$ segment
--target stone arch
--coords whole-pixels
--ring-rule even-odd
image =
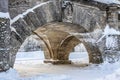
[[[45,54],[44,52],[45,58],[46,60],[43,62],[49,62],[54,64],[61,63],[71,63],[68,58],[71,51],[76,45],[82,42],[85,46],[88,51],[89,55],[89,59],[90,63],[101,63],[102,61],[102,57],[98,47],[97,48],[96,44],[90,42],[86,42],[78,39],[80,38],[78,37],[82,38],[83,38],[83,36],[79,37],[75,36],[76,35],[71,35],[71,33],[79,32],[78,33],[85,31],[85,32],[87,31],[82,28],[79,28],[79,26],[74,25],[75,28],[73,30],[72,26],[73,26],[72,24],[62,23],[47,23],[49,24],[45,23],[47,24],[45,25],[41,27],[40,27],[34,31],[32,31],[29,33],[28,34],[30,35],[32,32],[37,35],[42,40],[43,40],[46,46],[45,50],[44,48]],[[18,24],[19,22],[20,25],[16,26],[20,28],[15,28],[19,31],[20,29],[25,31],[26,30],[27,32],[26,28],[22,28],[24,27],[23,24],[25,24],[25,22],[17,21],[16,23]],[[16,43],[19,43],[18,48],[16,48],[16,52],[17,50],[21,44],[21,40],[17,40],[16,36],[14,34],[15,38],[12,38],[16,40]],[[15,53],[14,55],[10,57],[12,58],[14,59],[11,61],[12,67],[13,66],[14,60],[16,58],[13,58],[16,55]],[[26,35],[26,37],[25,35],[23,39],[24,40],[28,35]],[[20,33],[22,34],[26,34],[27,33]],[[15,46],[11,45],[14,47],[16,47],[16,44]],[[96,49],[94,52],[93,49]],[[12,48],[13,51],[12,52],[15,50]],[[20,26],[21,25],[21,27],[18,26]],[[98,57],[100,58],[97,58]],[[98,59],[95,59],[96,58]]]
[[[72,51],[74,47],[80,43],[83,43],[88,53],[89,58],[89,62],[92,63],[98,64],[103,62],[102,57],[102,55],[99,49],[96,44],[89,42],[82,41],[80,40],[76,37],[72,35],[70,35],[67,37],[66,38],[60,45],[58,53],[58,59],[61,60],[65,60],[65,61],[69,60],[69,56],[71,51]]]
[[[8,33],[5,33],[5,35],[7,38],[10,32],[10,46],[8,51],[6,52],[4,51],[2,55],[3,60],[2,58],[1,60],[3,64],[1,65],[0,66],[1,67],[3,67],[2,70],[6,70],[10,68],[11,67],[13,67],[16,53],[20,46],[22,44],[26,37],[32,34],[32,31],[36,30],[39,26],[41,26],[50,22],[60,21],[63,20],[59,17],[61,17],[61,8],[58,8],[59,4],[59,1],[57,6],[56,1],[54,5],[54,2],[47,0],[49,1],[44,0],[48,3],[38,7],[32,11],[28,13],[25,12],[26,14],[21,17],[18,18],[18,15],[23,13],[28,9],[31,8],[37,4],[35,3],[39,0],[31,0],[34,4],[29,6],[28,3],[29,2],[24,2],[28,4],[23,5],[23,1],[22,3],[23,0],[5,0],[3,1],[10,3],[5,6],[5,11],[1,11],[4,12],[8,12],[10,13],[10,17],[12,20],[11,27],[9,24],[9,20],[10,19],[6,20],[8,23],[7,27],[3,27],[5,31],[8,31]],[[77,26],[76,29],[73,30],[73,26],[72,28],[69,24],[70,28],[66,27],[65,22],[64,24],[65,26],[62,26],[67,28],[63,28],[62,31],[69,33],[69,34],[74,32],[82,33],[83,31],[83,34],[86,30],[92,32],[87,28],[89,28],[87,24],[87,26],[83,25],[86,29],[81,29],[80,27],[82,26]],[[98,47],[94,44],[90,42],[84,45],[88,46],[86,45],[91,46],[87,49],[91,51],[88,52],[92,54],[91,56],[93,56],[90,58],[93,58],[97,56],[102,56],[99,54],[97,54],[97,51],[99,51]],[[81,20],[80,17],[77,16],[76,15],[75,20],[72,22],[75,24],[79,24],[75,22],[73,22],[77,20],[77,21]],[[59,60],[58,57],[54,57],[59,55],[57,54],[53,56],[51,55],[51,57],[55,60]],[[4,45],[5,49],[7,44],[8,46],[8,43],[4,43],[5,46]],[[94,59],[91,59],[92,62],[96,63]],[[75,39],[74,37],[70,37],[69,39]],[[54,54],[52,50],[51,52],[50,50],[48,51],[52,53],[51,54]],[[92,52],[93,49],[96,49],[96,51]],[[22,6],[19,10],[17,8],[21,6]],[[6,57],[4,58],[5,55],[7,55],[7,59]],[[76,11],[77,13],[77,10],[80,8],[77,8]],[[97,58],[98,62],[100,61]],[[73,41],[71,40],[70,40],[70,42]],[[43,0],[41,1],[45,2]],[[77,15],[79,13],[78,11]],[[85,21],[87,19],[86,17]],[[71,44],[70,43],[66,43],[69,44]],[[78,23],[81,24],[83,23]],[[100,59],[102,62],[101,58]],[[22,4],[20,4],[21,2]],[[81,11],[80,9],[79,11]],[[96,14],[95,12],[94,14]],[[51,29],[53,29],[52,27]],[[4,42],[4,38],[3,41]],[[75,29],[75,26],[74,27]],[[66,30],[63,30],[64,29]]]
[[[60,45],[58,49],[58,59],[61,60],[68,60],[69,53],[70,53],[75,46],[79,43],[81,42],[76,38],[76,37],[72,35],[68,35],[60,44]]]
[[[46,46],[49,45],[49,47],[46,47],[47,49],[45,49],[45,52],[47,51],[46,50],[49,50],[49,52],[45,53],[46,55],[47,53],[45,62],[57,63],[56,62],[58,59],[59,61],[58,56],[58,50],[59,46],[62,41],[62,39],[63,41],[65,37],[66,38],[69,34],[69,33],[59,30],[51,29],[47,29],[44,31],[43,29],[43,32],[41,28],[41,30],[39,29],[34,32],[34,33],[38,35],[38,36],[43,38],[44,42],[46,42]],[[41,36],[44,36],[42,35],[46,36],[46,38]],[[50,58],[48,54],[52,55],[50,56]]]
[[[27,13],[26,14],[27,10],[27,9],[32,8],[35,6],[36,2],[35,4],[35,1],[33,1],[34,5],[28,6],[29,7],[23,6],[22,5],[23,11],[19,10],[18,11],[18,7],[22,4],[16,5],[16,3],[13,3],[17,0],[8,0],[9,6],[8,10],[9,10],[11,20],[10,23],[11,34],[10,35],[10,46],[9,59],[7,64],[9,65],[5,70],[10,68],[14,66],[15,57],[17,52],[21,45],[27,37],[31,35],[32,33],[33,35],[33,31],[37,29],[37,28],[50,22],[57,21],[59,21],[58,15],[59,15],[56,10],[54,3],[49,1],[48,2],[44,2],[43,0],[43,4],[41,3],[42,4],[38,7]],[[48,50],[51,54],[52,52],[49,48],[49,46],[46,42],[42,36],[41,38],[47,46],[49,50]],[[21,3],[22,0],[18,0],[17,2]],[[50,56],[49,58],[53,55],[48,55]],[[20,15],[23,17],[18,16]],[[2,66],[5,67],[5,65]]]
[[[65,30],[60,29],[53,27],[55,28],[49,28],[49,26],[45,27],[46,26],[39,28],[37,28],[39,29],[34,32],[39,36],[45,35],[48,38],[43,37],[46,42],[48,41],[50,43],[45,43],[50,46],[49,48],[49,52],[45,54],[51,54],[53,55],[49,58],[46,58],[48,59],[44,61],[46,62],[55,64],[62,63],[72,63],[69,60],[69,55],[71,51],[71,49],[72,51],[74,47],[80,43],[83,43],[85,46],[88,52],[89,58],[89,62],[92,63],[99,64],[97,63],[102,63],[102,55],[97,45],[94,43],[87,41],[83,40],[85,39],[82,40],[81,38],[85,37],[83,36],[82,35],[78,37],[79,36],[72,35],[68,32],[63,31]]]

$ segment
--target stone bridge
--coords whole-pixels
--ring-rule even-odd
[[[103,29],[106,24],[106,11],[94,6],[83,4],[75,1],[75,0],[71,1],[55,0],[2,0],[0,3],[0,11],[4,13],[8,12],[10,16],[7,18],[0,18],[0,46],[0,69],[2,70],[6,70],[14,66],[15,57],[18,50],[26,38],[32,34],[36,34],[44,43],[44,50],[45,60],[44,62],[56,64],[61,63],[71,63],[71,61],[69,61],[69,55],[70,53],[77,44],[82,43],[84,44],[88,52],[89,58],[89,62],[92,63],[98,64],[103,62],[102,57],[101,50],[104,46],[102,44],[98,45],[98,41],[102,34]]]

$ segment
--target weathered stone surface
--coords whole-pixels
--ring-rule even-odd
[[[10,31],[11,33],[9,25],[10,24],[9,19],[0,18],[0,69],[5,70],[9,69],[10,67],[9,63],[10,64],[9,62],[10,58],[9,54],[10,50]]]
[[[30,30],[31,32],[31,29],[26,23],[23,19],[20,19],[17,21],[13,24],[12,23],[12,27],[16,30],[16,35],[18,35],[18,38],[17,38],[22,44],[23,42],[26,38],[27,37],[31,34]]]
[[[57,21],[62,21],[62,15],[61,8],[62,10],[61,4],[62,0],[52,0],[54,5],[54,7],[53,7],[56,11],[56,12],[58,15],[57,14],[55,19],[59,20]],[[54,16],[54,15],[53,14],[53,16]]]
[[[40,4],[40,3],[48,1],[49,0],[9,0],[9,9],[11,18],[13,18],[19,14],[20,14],[26,11],[26,10],[31,8],[38,4]],[[14,14],[14,12],[15,12],[15,13]]]
[[[120,35],[118,38],[118,42],[119,50],[120,52]]]
[[[103,3],[93,0],[69,0],[72,1],[79,3],[83,3],[82,4],[94,7],[96,7],[103,11],[106,11],[108,4]]]
[[[42,25],[46,23],[45,12],[42,7],[42,6],[34,10],[35,11],[37,16],[39,20],[42,24]]]
[[[27,15],[23,18],[26,23],[28,26],[29,28],[30,26],[30,31],[34,30],[35,28],[32,22],[31,21],[30,17],[28,15],[30,14]]]
[[[10,52],[9,50],[10,56],[9,54],[10,58],[10,64],[9,62],[11,68],[12,67],[14,66],[15,58],[16,60],[16,55],[18,51],[18,49],[19,49],[21,45],[21,41],[20,41],[18,36],[15,32],[11,32],[10,45]]]
[[[71,61],[69,60],[44,60],[44,63],[48,63],[57,64],[71,64]]]
[[[68,35],[61,43],[58,50],[58,59],[61,60],[68,60],[69,59],[69,55],[70,53],[74,48],[74,47],[80,43],[82,42],[74,36],[70,35]]]
[[[84,44],[86,47],[87,52],[88,50],[89,58],[89,62],[92,63],[98,63],[98,64],[103,62],[102,55],[98,47],[94,42],[94,44],[90,42],[85,42]]]
[[[9,0],[9,11],[11,19],[12,19],[16,16],[26,11],[26,10],[35,6],[38,4],[48,1],[50,1],[49,3],[41,5],[41,6],[35,9],[29,13],[20,18],[12,24],[10,28],[9,20],[5,19],[0,19],[0,34],[1,32],[0,39],[0,60],[0,64],[1,70],[6,70],[13,66],[14,65],[15,57],[16,53],[26,38],[26,37],[30,35],[38,28],[38,31],[36,34],[44,41],[45,45],[43,46],[45,51],[45,58],[48,59],[44,62],[61,63],[71,63],[68,59],[69,54],[70,52],[75,46],[76,45],[81,42],[84,43],[85,46],[89,54],[89,58],[91,63],[100,63],[103,61],[101,55],[101,54],[104,50],[103,51],[105,44],[105,40],[104,38],[101,45],[98,40],[98,44],[96,44],[97,41],[102,35],[103,30],[106,23],[109,22],[109,23],[112,27],[117,29],[118,27],[117,22],[117,13],[115,10],[111,10],[108,8],[111,7],[100,3],[81,0],[72,0],[64,5],[63,4],[62,0]],[[8,0],[1,0],[0,3],[0,11],[4,12],[8,12]],[[51,22],[55,22],[62,21],[62,19],[64,23],[48,23]],[[106,15],[106,9],[108,12],[110,11],[110,17],[107,13]],[[42,27],[42,33],[40,29],[40,32],[39,30],[38,27]],[[118,47],[120,42],[118,38]],[[102,51],[100,52],[99,47]],[[47,35],[46,36],[42,35],[43,34]],[[69,22],[70,23],[65,23],[65,22]],[[55,34],[57,35],[55,37],[54,33]],[[104,7],[103,9],[100,7]],[[48,31],[48,34],[47,32],[43,31]],[[94,40],[92,43],[92,39]],[[58,46],[60,47],[56,47],[56,45]],[[53,61],[51,60],[49,59],[53,59]],[[117,25],[116,26],[116,27],[113,26]],[[38,33],[40,33],[41,34],[37,34]],[[93,6],[91,5],[94,4]]]
[[[21,45],[24,41],[26,38],[27,37],[31,34],[32,34],[32,30],[33,31],[38,28],[38,27],[47,23],[48,22],[54,21],[58,19],[56,18],[54,18],[60,14],[57,14],[55,9],[53,8],[54,6],[52,2],[50,3],[49,3],[40,7],[39,7],[33,11],[36,11],[34,12],[35,13],[31,12],[26,15],[25,16],[23,19],[21,18],[16,21],[16,22],[11,25],[12,28],[16,30],[14,31],[12,31],[11,36],[11,41],[10,45],[12,46],[11,49],[10,53],[11,51],[10,58],[11,58],[10,61],[10,66],[13,67],[15,59],[16,52],[17,52]],[[51,14],[48,14],[49,13]]]
[[[77,28],[71,28],[70,30],[70,26],[73,27],[73,25],[61,23],[54,23],[50,24],[50,23],[47,25],[45,25],[39,28],[35,31],[35,35],[36,33],[44,42],[46,46],[46,50],[45,48],[46,53],[44,54],[48,54],[50,55],[45,55],[46,60],[44,61],[47,63],[49,62],[54,64],[67,63],[72,63],[69,60],[69,56],[70,52],[74,49],[74,47],[80,43],[83,43],[85,46],[89,54],[89,59],[90,63],[94,63],[98,64],[103,62],[102,57],[102,55],[97,45],[94,43],[88,41],[84,42],[86,41],[81,41],[81,38],[85,38],[81,35],[83,37],[79,37],[79,38],[75,36],[70,34],[71,33],[80,33],[80,31],[76,30],[76,32],[73,31]],[[70,31],[68,31],[64,28],[66,28]],[[67,27],[63,27],[63,25],[65,26]],[[56,26],[54,25],[59,24]],[[52,59],[54,60],[51,60]]]
[[[16,56],[16,52],[17,54],[19,47],[20,49],[21,44],[23,43],[26,38],[27,37],[32,33],[31,30],[31,29],[26,23],[23,19],[19,19],[19,20],[15,22],[15,23],[11,25],[11,29],[13,29],[15,30],[12,30],[11,34],[10,43],[11,48],[10,49],[10,67],[13,67],[14,65],[15,60]]]
[[[34,10],[35,11],[37,15],[39,20],[44,23],[54,21],[59,21],[59,17],[60,15],[57,11],[55,6],[53,2],[51,2],[49,3],[44,5]]]
[[[43,23],[40,21],[35,13],[32,12],[27,15],[29,18],[34,27],[32,27],[33,30],[37,28],[37,27],[42,25]]]
[[[0,12],[8,12],[8,0],[0,0]]]
[[[107,21],[110,27],[115,29],[118,30],[118,23],[119,25],[118,20],[118,15],[119,11],[118,13],[118,7],[111,4],[110,6],[109,4],[109,7],[107,11]]]
[[[105,27],[105,19],[106,21],[105,15],[106,17],[105,12],[99,10],[99,9],[92,7],[87,6],[80,4],[74,3],[73,10],[73,22],[74,24],[78,24],[82,26],[84,26],[85,29],[89,31],[92,31],[96,28],[100,28],[98,27],[103,28],[104,25]]]

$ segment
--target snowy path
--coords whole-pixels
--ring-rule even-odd
[[[78,62],[77,60],[77,64],[65,65],[58,65],[46,64],[42,63],[42,60],[34,60],[30,60],[30,53],[29,56],[29,60],[25,60],[28,59],[23,57],[27,57],[26,56],[22,54],[22,58],[25,59],[21,61],[21,58],[18,58],[16,61],[15,67],[13,67],[17,70],[21,77],[32,77],[37,75],[38,76],[45,75],[50,77],[50,78],[51,79],[46,79],[44,76],[44,80],[56,80],[52,78],[51,77],[57,77],[57,80],[95,80],[105,76],[109,74],[112,74],[118,67],[119,69],[120,64],[119,63],[113,64],[112,65],[107,63],[106,64],[98,65],[100,66],[96,65],[92,65],[94,64],[87,66],[88,64],[85,62],[84,64],[83,62],[78,64]],[[76,53],[74,56],[72,55],[71,59],[75,60],[73,59],[79,56],[79,55]],[[80,58],[85,59],[87,59],[82,57],[86,57],[82,54],[81,55],[83,56]],[[33,59],[34,59],[36,58],[32,56]],[[32,80],[37,80],[35,79],[29,79]],[[20,55],[16,56],[19,57],[20,57]],[[43,59],[42,57],[44,56],[42,56],[41,59]],[[62,79],[60,78],[63,77]],[[36,53],[38,53],[37,51]]]
[[[116,68],[111,66],[108,65],[110,64],[105,64],[100,66],[94,65],[89,66],[83,65],[73,65],[75,64],[67,65],[59,65],[45,64],[41,64],[41,62],[37,64],[33,64],[34,61],[31,61],[31,64],[24,64],[23,62],[20,64],[15,64],[15,68],[19,73],[22,77],[29,77],[37,75],[48,75],[50,74],[59,76],[60,75],[64,75],[68,77],[66,78],[69,80],[68,78],[70,78],[70,80],[96,80],[97,79],[105,76],[106,75],[113,73]]]

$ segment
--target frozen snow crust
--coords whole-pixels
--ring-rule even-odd
[[[47,74],[43,74],[39,76],[37,76],[26,78],[21,78],[17,72],[16,70],[12,69],[9,70],[5,72],[0,73],[0,80],[70,80],[69,77],[68,77],[65,75],[57,75]]]
[[[91,76],[89,76],[89,74],[84,75],[86,76],[86,78],[89,78],[87,80],[120,80],[120,69],[117,68],[120,66],[120,64],[118,63],[111,64],[107,63],[105,63],[98,66],[95,65],[93,65],[88,68],[89,70],[86,71],[86,73],[89,72],[90,73],[91,72],[92,73],[93,71],[94,76],[96,76],[100,74],[106,75],[103,77],[101,75],[101,79],[100,77],[97,79],[91,78]],[[18,72],[16,70],[12,69],[9,70],[5,72],[0,73],[0,80],[84,80],[80,78],[82,77],[79,77],[78,75],[78,77],[74,79],[72,78],[71,77],[71,76],[64,74],[63,75],[59,74],[60,75],[56,74],[42,74],[30,77],[24,77],[24,78],[19,76]],[[101,73],[98,72],[98,74],[97,71],[98,71],[97,68],[105,72]],[[106,74],[106,71],[110,72],[109,73],[109,75]],[[95,75],[93,70],[96,70],[96,74]],[[82,73],[80,73],[78,70],[77,73],[81,74],[82,75]],[[71,74],[76,74],[76,71],[75,73],[68,73]],[[85,68],[83,68],[83,73],[85,70]],[[92,68],[94,68],[96,67],[94,66],[98,67],[95,69]],[[112,70],[113,72],[114,73],[111,72]],[[72,75],[75,76],[77,75]],[[87,79],[84,79],[85,80]]]

